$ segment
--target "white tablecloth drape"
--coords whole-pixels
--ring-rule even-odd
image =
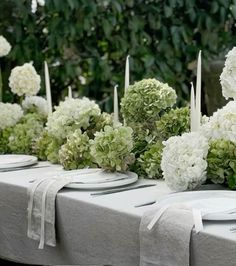
[[[152,206],[137,208],[133,206],[146,201],[152,200],[157,196],[168,194],[169,190],[163,181],[138,181],[146,183],[157,183],[157,186],[104,196],[92,197],[89,191],[82,191],[74,189],[64,189],[58,193],[56,204],[56,217],[57,247],[47,247],[43,250],[38,250],[38,243],[27,237],[27,189],[30,185],[29,181],[35,178],[50,174],[54,174],[62,171],[61,166],[51,166],[46,168],[41,168],[14,172],[0,173],[0,257],[23,263],[45,265],[102,265],[125,266],[138,266],[140,257],[139,230],[141,218],[145,210],[152,209]],[[204,224],[204,231],[197,235],[193,233],[191,244],[191,265],[196,266],[231,266],[236,265],[235,253],[236,247],[236,235],[229,231],[230,226],[236,226],[235,222],[209,222]]]

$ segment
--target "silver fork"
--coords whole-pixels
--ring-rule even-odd
[[[43,168],[50,167],[50,165],[45,165],[47,166],[33,166],[29,167],[31,166],[27,167],[19,167],[8,169],[4,169],[0,170],[0,174],[2,172],[10,172],[17,171],[28,170],[32,169]]]

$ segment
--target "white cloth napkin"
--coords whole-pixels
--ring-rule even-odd
[[[188,266],[190,258],[190,242],[192,229],[194,224],[192,211],[190,207],[185,206],[181,204],[169,205],[144,213],[140,226],[140,266]],[[158,216],[158,222],[154,223],[149,226],[153,218]]]
[[[55,202],[56,196],[59,190],[71,182],[72,177],[45,177],[35,181],[29,188],[28,191],[29,198],[28,205],[28,225],[27,236],[35,240],[39,241],[39,249],[43,249],[45,244],[52,246],[56,246],[55,220]]]
[[[223,220],[232,219],[232,215],[236,216],[236,199],[231,197],[221,197],[217,196],[214,197],[191,200],[187,200],[177,204],[168,204],[164,202],[160,202],[157,209],[144,213],[140,227],[140,266],[152,266],[156,265],[161,266],[188,266],[190,258],[190,244],[192,228],[194,227],[196,233],[200,232],[203,228],[202,220],[206,219],[211,220]]]

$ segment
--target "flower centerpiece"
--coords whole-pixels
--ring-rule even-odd
[[[219,184],[224,184],[228,186],[232,189],[236,189],[236,142],[224,139],[217,139],[219,140],[214,140],[210,141],[209,146],[209,150],[207,158],[208,167],[207,172],[209,180],[210,180],[214,183]]]
[[[59,106],[55,107],[55,111],[48,118],[47,124],[47,128],[48,132],[54,136],[59,139],[66,139],[66,137],[77,129],[80,129],[84,131],[91,126],[92,123],[101,115],[101,111],[99,107],[95,102],[88,99],[89,98],[83,97],[85,98],[79,99],[67,98],[64,102],[60,102]]]
[[[175,91],[167,84],[161,82],[155,79],[144,79],[134,84],[129,86],[126,93],[121,102],[121,111],[125,120],[127,124],[132,123],[139,123],[146,124],[150,123],[150,126],[158,120],[160,116],[160,112],[174,105],[176,101],[177,96]]]
[[[47,102],[43,97],[37,96],[27,96],[22,102],[22,106],[23,110],[27,113],[37,113],[43,117],[47,118],[48,114],[48,107]]]
[[[95,133],[95,136],[94,140],[91,140],[91,154],[97,164],[102,168],[109,171],[124,171],[128,170],[128,166],[134,162],[134,156],[132,153],[133,144],[133,140],[132,136],[133,132],[130,127],[120,126],[117,127],[105,126],[103,131]]]
[[[13,127],[10,135],[8,141],[8,148],[9,146],[11,152],[13,153],[26,154],[33,154],[33,146],[34,142],[42,133],[44,128],[45,120],[43,117],[36,113],[27,113],[29,114],[24,115],[20,121]]]
[[[60,149],[64,142],[63,141],[63,140],[55,138],[53,135],[49,134],[45,127],[42,133],[39,137],[34,140],[33,145],[33,153],[37,155],[37,157],[41,160],[47,160],[51,162],[52,163],[58,163],[59,161],[58,154]]]
[[[0,36],[0,57],[4,57],[4,56],[8,55],[11,49],[11,46],[9,42],[1,35]]]
[[[0,130],[2,130],[8,127],[11,127],[15,125],[23,116],[23,111],[20,105],[16,104],[4,103],[0,103],[0,111],[1,109],[0,116]]]
[[[162,158],[161,163],[161,168],[163,172],[163,176],[168,186],[173,190],[177,191],[190,190],[194,189],[206,181],[206,175],[207,163],[206,159],[208,151],[208,140],[203,136],[199,133],[195,132],[185,133],[181,136],[176,136],[170,137],[167,141],[163,142],[164,146]]]
[[[160,141],[155,141],[154,144],[150,145],[146,151],[140,155],[140,156],[137,160],[137,168],[139,175],[145,176],[149,178],[157,179],[162,178],[162,171],[160,166],[161,162],[163,146],[162,141],[158,140]]]
[[[141,175],[147,176],[151,178],[156,177],[156,178],[160,177],[160,161],[155,160],[156,156],[159,157],[161,153],[161,146],[158,142],[161,138],[157,131],[156,123],[160,120],[163,115],[168,112],[175,103],[177,96],[175,90],[168,85],[155,79],[144,79],[131,85],[127,88],[126,93],[121,101],[121,111],[127,125],[133,129],[134,135],[134,147],[133,151],[137,160],[131,169]],[[150,171],[146,170],[145,158],[149,158],[152,162],[153,169],[157,169],[155,175],[152,169],[150,176]],[[155,146],[151,149],[152,144]],[[160,149],[158,153],[156,149]],[[150,153],[147,152],[150,149]],[[153,154],[153,158],[151,158]]]
[[[171,189],[178,191],[192,189],[203,183],[208,179],[209,182],[225,185],[232,189],[236,189],[236,163],[235,159],[236,153],[236,100],[236,88],[235,84],[236,78],[236,48],[234,47],[227,55],[224,69],[220,77],[222,88],[222,94],[226,99],[233,98],[234,100],[229,102],[222,108],[213,113],[211,117],[204,119],[201,127],[198,132],[186,133],[181,136],[172,137],[167,140],[164,144],[161,166],[164,178]]]
[[[236,47],[233,48],[233,49],[229,51],[229,52],[226,56],[225,66],[224,67],[221,75],[220,76],[220,81],[222,88],[222,92],[223,96],[227,99],[232,98],[235,100],[236,100],[236,91],[235,87],[236,81]]]
[[[9,85],[13,93],[18,95],[19,96],[25,95],[26,96],[32,96],[37,94],[40,88],[40,84],[41,80],[40,76],[37,73],[35,69],[31,63],[25,63],[24,65],[15,67],[11,72],[9,79]]]
[[[66,170],[75,169],[95,165],[91,160],[89,153],[90,147],[90,142],[89,140],[94,138],[96,132],[102,130],[107,125],[111,125],[112,123],[111,115],[106,113],[102,113],[98,105],[94,102],[85,97],[80,99],[67,98],[57,106],[52,114],[48,116],[46,127],[43,134],[41,136],[35,143],[34,148],[36,153],[40,159],[46,159],[54,163],[61,163]]]
[[[21,97],[20,100],[22,106],[15,104],[1,104],[0,110],[0,116],[2,127],[0,124],[0,135],[1,133],[0,147],[1,153],[18,153],[33,154],[33,144],[36,138],[38,138],[42,132],[48,115],[46,101],[41,97],[35,96],[39,90],[41,80],[35,69],[31,63],[27,63],[23,65],[13,68],[9,77],[9,85],[13,93]],[[11,47],[9,43],[0,35],[0,53],[2,57],[10,51]],[[1,81],[0,83],[0,90],[1,88]]]
[[[80,129],[76,129],[73,133],[69,135],[65,144],[60,148],[59,153],[59,160],[60,162],[66,170],[78,169],[87,167],[91,167],[96,166],[90,153],[90,139],[87,134],[87,132],[82,133]]]
[[[11,49],[11,46],[9,42],[1,35],[0,36],[0,58],[5,56],[8,55]],[[2,78],[1,67],[1,63],[0,65],[0,102],[2,101],[3,95],[3,85]]]
[[[3,103],[0,102],[0,153],[3,154],[9,152],[8,142],[9,138],[14,126],[18,123],[23,116],[23,111],[20,105],[17,104]]]

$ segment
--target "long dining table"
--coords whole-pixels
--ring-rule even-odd
[[[135,184],[156,184],[156,186],[148,187],[95,197],[91,195],[93,191],[69,188],[63,188],[58,194],[56,200],[56,229],[57,243],[56,247],[45,246],[42,250],[37,248],[39,243],[27,237],[27,211],[28,199],[27,190],[33,179],[44,176],[55,175],[64,171],[60,165],[53,165],[47,162],[40,162],[38,168],[34,167],[28,169],[5,172],[0,172],[0,258],[21,263],[43,265],[84,265],[138,266],[140,259],[139,228],[142,216],[145,211],[155,208],[155,204],[144,206],[139,206],[146,202],[153,201],[171,192],[163,180],[140,180]],[[236,247],[236,234],[230,231],[231,226],[236,226],[236,222],[218,222],[204,222],[204,230],[196,235],[193,230],[191,242],[191,260],[190,265],[203,266],[213,265],[218,266],[231,266],[236,265],[235,251]]]

